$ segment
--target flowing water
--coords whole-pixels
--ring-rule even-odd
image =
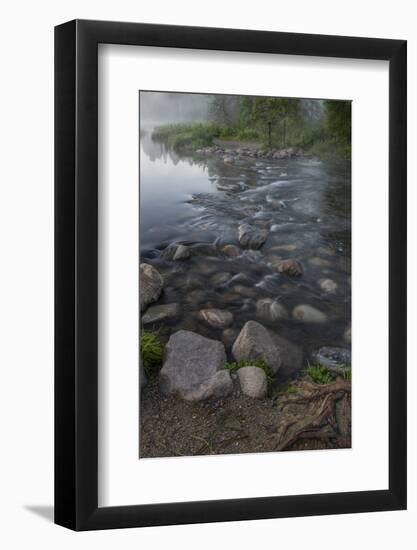
[[[247,320],[253,319],[301,346],[306,353],[323,346],[345,346],[344,333],[350,324],[351,295],[350,280],[351,236],[351,186],[350,161],[324,161],[305,157],[278,159],[239,157],[227,165],[219,155],[180,155],[151,139],[151,128],[141,134],[140,169],[140,260],[153,264],[162,274],[165,282],[164,291],[159,303],[176,303],[181,305],[181,316],[157,327],[163,337],[183,328],[220,340],[223,331],[211,327],[198,319],[197,312],[203,308],[214,307],[228,310],[234,315],[233,328],[240,329]],[[238,244],[238,228],[243,222],[269,231],[267,240],[259,250],[246,250],[237,257],[227,257],[219,251],[226,244]],[[273,299],[288,311],[287,319],[274,320],[257,317],[256,302],[264,298]],[[326,314],[327,321],[323,323],[309,323],[296,320],[292,317],[293,308],[301,304],[309,305]],[[177,261],[164,259],[162,251],[174,243],[192,245],[196,254],[189,259]],[[304,275],[293,278],[277,272],[276,265],[279,259],[299,259],[304,269]],[[329,279],[338,285],[332,292],[321,290],[322,279]]]

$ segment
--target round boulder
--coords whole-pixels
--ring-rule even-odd
[[[253,398],[264,398],[267,393],[267,378],[263,369],[253,366],[247,366],[239,369],[237,373],[242,393]]]
[[[199,401],[207,399],[225,397],[233,391],[233,384],[229,372],[223,368],[227,360],[224,346],[221,342],[212,340],[190,331],[180,330],[171,336],[165,349],[165,358],[163,366],[159,374],[159,383],[162,392],[166,394],[175,394],[187,401]]]
[[[279,351],[269,331],[262,325],[255,321],[248,321],[242,329],[232,348],[232,354],[236,361],[250,360],[249,361],[263,360],[274,373],[278,372],[282,362]]]

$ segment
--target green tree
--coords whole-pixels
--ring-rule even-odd
[[[268,146],[272,147],[272,131],[277,126],[281,128],[281,141],[283,146],[286,146],[287,132],[287,126],[291,120],[298,119],[300,112],[300,100],[293,98],[272,98],[256,97],[253,102],[252,111],[253,119],[255,123],[262,126],[267,134]]]
[[[237,96],[219,95],[214,95],[211,99],[209,105],[209,115],[212,121],[229,126],[236,125],[239,114],[239,104]]]
[[[328,100],[325,102],[326,124],[327,128],[332,137],[336,139],[338,142],[345,143],[350,143],[351,139],[351,101],[346,101]]]

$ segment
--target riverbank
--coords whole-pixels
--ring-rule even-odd
[[[313,385],[307,378],[293,383],[272,398],[254,399],[242,394],[235,380],[233,393],[226,398],[193,403],[186,402],[174,396],[162,394],[156,377],[142,391],[141,403],[140,458],[179,456],[190,456],[326,449],[347,448],[351,447],[351,390],[349,381],[338,381],[326,386]]]
[[[212,123],[193,123],[191,124],[177,124],[163,125],[154,129],[152,133],[152,139],[162,143],[180,153],[213,154],[221,154],[225,152],[233,155],[237,150],[241,154],[261,158],[290,158],[294,156],[305,156],[323,158],[336,158],[349,160],[351,156],[351,147],[350,143],[320,134],[305,132],[290,137],[285,144],[275,141],[270,143],[262,132],[253,129],[245,131],[239,128]]]

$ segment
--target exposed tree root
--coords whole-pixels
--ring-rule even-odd
[[[293,444],[302,439],[334,440],[339,441],[346,447],[346,440],[350,440],[351,424],[351,413],[350,409],[351,391],[351,385],[349,381],[338,381],[325,385],[319,385],[303,380],[297,386],[297,392],[281,399],[279,405],[282,412],[283,421],[279,426],[277,432],[277,451],[288,450]]]

